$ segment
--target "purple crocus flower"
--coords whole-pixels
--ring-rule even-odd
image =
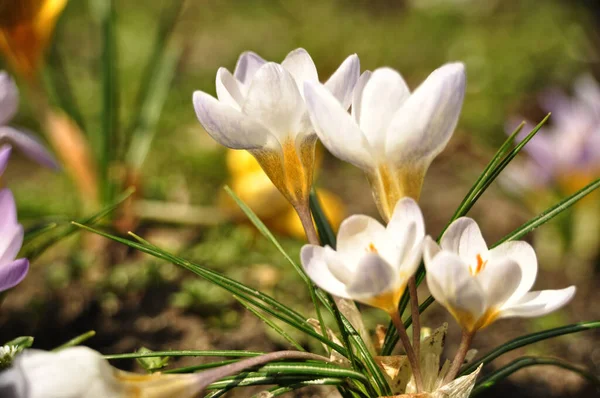
[[[31,159],[43,165],[57,170],[59,167],[54,157],[48,151],[40,141],[29,132],[21,128],[17,128],[7,125],[18,109],[19,95],[18,90],[14,82],[6,72],[0,71],[0,176],[4,170],[10,151],[10,146],[14,146],[19,149],[22,153]]]
[[[540,97],[539,102],[543,110],[552,113],[550,124],[544,126],[524,148],[529,156],[527,160],[515,167],[511,168],[505,181],[509,180],[510,184],[504,184],[507,188],[520,191],[524,189],[538,189],[557,183],[566,184],[576,187],[600,174],[600,86],[590,75],[579,77],[574,86],[574,95],[570,97],[560,90],[554,89],[544,92]],[[527,123],[521,134],[517,137],[517,141],[524,139],[535,123]],[[508,124],[507,133],[511,132],[517,124],[513,122]]]
[[[23,241],[24,231],[22,225],[18,223],[14,198],[10,190],[4,189],[0,191],[0,292],[4,291],[13,287],[22,281],[28,272],[29,262],[26,258],[15,259],[22,245]],[[2,156],[2,152],[0,152],[0,159]]]

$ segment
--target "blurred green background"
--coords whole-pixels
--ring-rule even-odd
[[[506,121],[517,115],[538,122],[544,115],[536,99],[547,88],[560,87],[568,92],[579,75],[600,72],[598,26],[600,7],[596,1],[477,0],[307,0],[269,1],[201,0],[185,2],[167,46],[178,45],[182,51],[141,173],[138,194],[144,201],[137,214],[136,232],[165,248],[259,288],[310,312],[310,301],[297,276],[276,250],[247,224],[217,217],[222,209],[222,186],[231,181],[224,149],[209,138],[195,118],[191,100],[194,89],[214,93],[215,72],[222,65],[233,71],[237,57],[244,50],[253,50],[268,60],[280,62],[290,50],[303,46],[312,56],[324,81],[350,53],[358,53],[362,71],[388,65],[400,71],[412,90],[434,69],[446,62],[463,61],[467,69],[467,93],[457,131],[445,152],[431,166],[421,200],[430,234],[437,235],[497,147],[504,141]],[[227,294],[171,266],[83,235],[59,242],[35,261],[31,275],[7,296],[0,319],[0,335],[5,341],[17,334],[35,334],[40,347],[50,347],[88,329],[96,329],[99,335],[88,343],[105,353],[132,351],[144,345],[150,348],[209,348],[270,349],[287,346]],[[600,318],[598,283],[598,254],[594,246],[600,238],[577,224],[600,218],[596,196],[528,237],[537,247],[542,270],[536,287],[561,288],[566,280],[578,284],[578,296],[563,312],[537,320],[500,322],[480,335],[474,346],[483,351],[521,334],[570,322]],[[102,129],[102,24],[98,17],[102,1],[70,1],[60,17],[47,57],[44,80],[53,82],[53,102],[58,105],[61,87],[70,87],[85,124],[84,132],[96,150],[94,139]],[[115,5],[116,50],[111,59],[116,68],[118,130],[111,144],[114,152],[124,152],[129,127],[137,114],[140,88],[153,81],[143,81],[161,18],[175,2],[119,0]],[[21,220],[28,226],[37,225],[41,219],[76,220],[86,215],[69,175],[41,169],[16,155],[2,181],[15,192]],[[564,195],[552,187],[542,195],[527,193],[519,197],[495,184],[470,213],[481,225],[489,243],[500,238]],[[325,154],[317,185],[339,196],[347,213],[377,214],[363,173]],[[535,373],[523,371],[498,388],[498,397],[509,392],[518,396],[586,396],[586,385],[576,377],[550,369]],[[596,347],[599,335],[591,332],[536,345],[520,352],[554,354],[589,367],[597,375],[600,371],[600,348]],[[47,127],[35,117],[30,93],[23,83],[21,111],[13,123],[42,133]],[[458,332],[447,315],[436,305],[424,320],[431,328],[450,320],[449,353],[456,347]],[[286,249],[296,257],[303,241],[287,235],[284,227],[280,236]],[[369,324],[386,323],[384,315],[366,309]],[[118,180],[125,166],[117,161],[109,167],[109,175]],[[581,249],[578,234],[587,236],[587,246]],[[498,365],[516,357],[506,356]]]

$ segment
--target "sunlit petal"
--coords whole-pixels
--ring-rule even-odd
[[[26,276],[28,272],[29,266],[29,260],[22,258],[5,264],[0,262],[0,292],[7,290],[15,286],[21,282]]]
[[[249,85],[256,72],[266,61],[254,52],[250,51],[246,51],[240,55],[236,64],[234,71],[234,77],[238,80],[245,85]]]
[[[326,82],[325,86],[342,105],[343,109],[348,109],[352,100],[353,90],[359,78],[360,72],[360,62],[357,54],[349,55],[340,66],[331,76]]]
[[[325,260],[325,249],[322,247],[311,245],[305,245],[301,251],[301,262],[308,276],[321,288],[330,293],[340,297],[350,298],[346,290],[345,284],[339,281],[331,272]]]
[[[545,315],[554,311],[566,305],[573,297],[576,291],[575,285],[570,287],[558,290],[547,290],[531,292],[524,295],[522,299],[502,309],[499,318],[520,317],[535,317]]]
[[[440,245],[443,250],[458,254],[461,258],[469,264],[477,262],[476,255],[482,255],[488,251],[487,246],[484,240],[478,225],[472,218],[462,217],[454,221],[445,232],[441,239]]]
[[[533,287],[537,274],[538,265],[536,255],[533,247],[526,242],[522,241],[506,242],[490,250],[488,256],[491,261],[502,258],[509,258],[518,264],[520,268],[521,279],[519,287],[515,290],[510,302],[518,300]]]
[[[359,78],[354,89],[352,97],[352,107],[351,112],[354,119],[357,124],[360,125],[362,104],[363,96],[363,91],[373,72],[367,70],[362,73]]]
[[[242,92],[238,82],[226,68],[221,67],[217,72],[216,81],[216,89],[217,97],[221,103],[227,104],[238,110],[240,110],[244,100]]]
[[[447,64],[436,70],[418,87],[395,114],[389,126],[386,136],[386,153],[388,158],[403,162],[421,163],[423,159],[431,159],[441,152],[449,140],[457,123],[464,97],[466,76],[464,65],[460,63]]]
[[[491,309],[499,308],[512,296],[519,287],[522,279],[522,273],[521,268],[517,262],[508,257],[496,259],[490,259],[483,269],[477,274],[476,279],[481,286],[486,296],[486,306]]]
[[[193,101],[196,114],[200,122],[208,133],[218,142],[227,147],[235,149],[260,149],[271,146],[277,141],[265,126],[243,114],[229,105],[220,102],[212,96],[201,91],[195,91],[193,97]]]
[[[298,48],[298,49],[291,51],[286,57],[280,65],[291,74],[297,84],[298,90],[302,93],[304,81],[309,81],[318,82],[318,75],[316,67],[313,60],[306,50],[302,48]]]
[[[307,105],[313,126],[323,144],[333,155],[358,167],[367,170],[375,168],[375,162],[370,152],[370,145],[356,123],[339,102],[325,87],[319,84],[306,83],[304,90]]]

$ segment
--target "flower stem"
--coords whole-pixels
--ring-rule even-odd
[[[412,321],[413,341],[413,349],[415,353],[416,358],[420,358],[420,339],[421,331],[419,311],[419,307],[417,289],[415,276],[413,275],[408,282],[408,286],[410,298],[411,310]]]
[[[295,205],[294,207],[299,217],[303,227],[309,243],[313,245],[320,245],[320,241],[316,230],[313,221],[308,202],[304,204]]]
[[[423,386],[421,374],[420,369],[420,364],[419,360],[416,356],[414,351],[411,345],[405,328],[398,311],[392,311],[390,314],[393,323],[397,330],[400,340],[401,340],[407,355],[413,374],[415,380],[415,384],[417,389],[417,393],[423,392]]]
[[[455,357],[449,370],[444,380],[443,384],[446,384],[452,381],[458,374],[463,363],[472,341],[475,334],[474,330],[473,332],[463,329],[461,342]]]

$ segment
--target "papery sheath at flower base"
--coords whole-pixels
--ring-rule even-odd
[[[196,91],[192,97],[196,114],[203,127],[220,144],[233,149],[245,149],[252,153],[273,183],[295,207],[308,206],[308,196],[312,185],[315,143],[317,138],[308,116],[303,95],[303,86],[306,81],[318,82],[317,70],[309,54],[302,48],[289,53],[281,64],[266,61],[253,52],[245,52],[240,56],[233,74],[223,67],[218,70],[216,80],[217,99],[202,91]],[[359,76],[360,68],[358,57],[351,54],[325,84],[342,108],[348,109],[351,101],[352,90]]]
[[[373,218],[363,215],[355,215],[348,218],[341,224],[337,237],[337,250],[327,246],[304,245],[301,252],[302,265],[310,278],[322,289],[336,296],[354,300],[382,309],[391,314],[396,312],[400,298],[405,290],[408,280],[415,272],[420,262],[422,253],[422,241],[425,235],[423,217],[417,204],[412,198],[404,198],[398,202],[389,223],[386,228]]]
[[[0,70],[0,176],[4,170],[7,161],[10,154],[10,146],[14,146],[29,158],[49,168],[58,169],[59,167],[55,159],[33,135],[23,129],[7,125],[18,110],[19,96],[18,90],[14,82],[6,72]]]
[[[12,193],[7,188],[0,191],[0,293],[15,286],[23,280],[28,272],[29,264],[28,260],[23,258],[15,259],[22,245],[24,233],[22,225],[18,223],[17,218],[16,207]]]
[[[168,397],[189,398],[198,396],[201,389],[199,381],[202,377],[202,373],[175,375],[164,375],[159,372],[145,375],[126,372],[112,367],[98,352],[86,347],[79,346],[67,348],[56,352],[29,349],[16,356],[11,368],[0,373],[0,396],[4,398],[150,398]]]
[[[305,95],[310,117],[320,140],[333,155],[364,170],[370,182],[379,211],[385,220],[389,220],[396,203],[400,198],[407,196],[418,200],[420,194],[424,176],[432,160],[444,149],[456,126],[462,105],[465,91],[465,69],[463,63],[449,63],[436,70],[411,94],[400,73],[390,68],[381,68],[371,72],[367,71],[360,77],[353,94],[351,116],[324,87],[316,82],[305,82]]]
[[[498,319],[513,317],[533,317],[545,315],[560,308],[570,301],[575,293],[575,286],[557,290],[530,291],[535,281],[538,267],[536,255],[532,247],[524,241],[512,241],[503,243],[489,250],[478,226],[474,220],[464,217],[454,221],[443,235],[439,246],[429,237],[425,238],[424,249],[424,258],[428,288],[435,299],[449,311],[466,332],[472,333],[487,326]]]

